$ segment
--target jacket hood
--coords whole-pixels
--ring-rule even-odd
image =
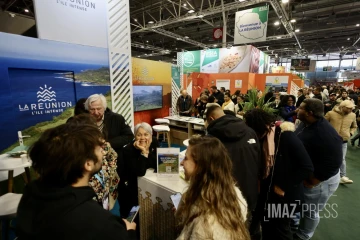
[[[221,140],[222,141],[227,142],[237,140],[241,138],[244,134],[246,130],[250,129],[241,119],[231,115],[225,115],[211,122],[208,127],[207,130],[209,134],[215,136]]]
[[[339,106],[335,106],[333,109],[333,111],[341,115],[343,115],[341,110],[340,110]]]
[[[34,181],[26,187],[18,208],[18,224],[21,229],[28,234],[32,235],[44,228],[48,226],[55,225],[57,221],[77,207],[95,196],[95,193],[91,187],[74,187],[68,186],[61,188],[56,188],[47,186],[38,181]],[[54,216],[58,216],[55,219]]]

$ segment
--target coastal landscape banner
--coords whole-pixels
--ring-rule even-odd
[[[78,99],[85,98],[94,93],[106,94],[110,92],[110,79],[108,65],[108,56],[107,49],[70,44],[53,41],[43,40],[4,33],[0,33],[0,85],[0,110],[3,114],[0,120],[0,129],[2,136],[0,143],[0,152],[17,143],[17,131],[23,131],[23,135],[30,135],[31,139],[25,139],[25,144],[30,144],[43,130],[64,123],[72,115],[74,105]]]

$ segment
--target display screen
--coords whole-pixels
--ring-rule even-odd
[[[309,70],[310,68],[310,59],[291,59],[291,70]]]
[[[163,100],[162,102],[163,94],[163,87],[161,86],[138,85],[137,85],[133,85],[133,98],[134,110],[135,112],[162,108]]]

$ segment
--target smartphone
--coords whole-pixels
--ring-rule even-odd
[[[132,209],[131,209],[129,214],[127,218],[126,218],[130,223],[133,222],[139,211],[140,207],[141,206],[133,206]]]
[[[182,196],[181,193],[176,193],[172,195],[170,195],[170,198],[172,201],[176,210],[177,210]]]

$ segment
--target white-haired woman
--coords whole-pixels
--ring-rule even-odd
[[[152,127],[147,123],[143,122],[136,125],[134,130],[135,132],[135,139],[123,148],[122,155],[118,162],[118,172],[120,176],[119,193],[120,212],[122,217],[126,218],[130,211],[132,206],[138,205],[138,188],[137,177],[144,176],[148,168],[152,168],[156,169],[156,162],[157,154],[156,150],[159,144],[156,138],[152,136]]]

